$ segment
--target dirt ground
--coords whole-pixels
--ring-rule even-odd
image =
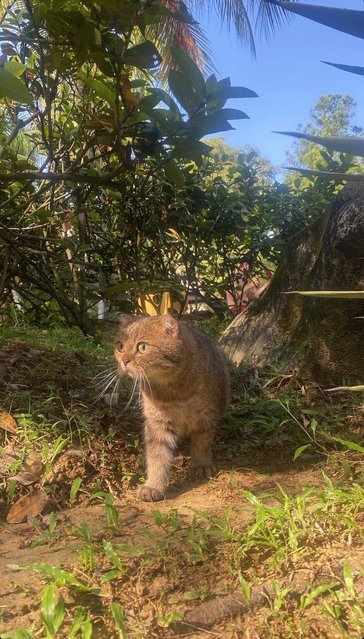
[[[223,518],[227,508],[232,507],[232,525],[235,530],[242,530],[252,516],[253,507],[242,500],[242,491],[247,489],[255,494],[274,492],[278,482],[288,494],[295,494],[306,488],[322,485],[322,474],[319,468],[306,468],[283,470],[285,463],[278,451],[269,451],[265,460],[263,454],[252,462],[251,457],[230,458],[226,464],[221,459],[219,473],[208,482],[193,484],[184,481],[182,485],[172,486],[165,501],[151,504],[136,501],[134,488],[129,488],[121,498],[116,498],[115,502],[119,515],[119,531],[113,533],[112,544],[137,544],[145,540],[140,531],[146,528],[160,533],[150,513],[157,510],[163,514],[175,509],[181,518],[183,528],[190,527],[194,512],[202,512],[214,518]],[[0,569],[1,578],[0,587],[1,608],[5,611],[0,627],[2,633],[14,631],[18,627],[31,628],[33,623],[39,622],[39,604],[45,581],[42,574],[33,570],[19,570],[15,567],[39,563],[62,567],[82,579],[84,575],[83,571],[75,566],[75,558],[84,541],[70,537],[70,532],[84,522],[88,522],[94,541],[101,540],[105,535],[105,520],[104,505],[86,502],[77,506],[63,509],[57,513],[57,538],[46,542],[42,545],[33,547],[32,543],[39,537],[39,531],[30,523],[8,525],[1,530]],[[208,585],[215,594],[228,594],[232,589],[231,578],[224,582],[224,571],[218,583],[208,583],[212,576],[206,575]],[[223,627],[216,631],[200,630],[197,634],[189,632],[188,637],[215,636],[230,636],[230,630]],[[139,606],[143,610],[143,595],[146,600],[146,608],[150,607],[151,594],[145,583],[139,586]],[[161,574],[153,582],[153,590],[157,591],[166,586],[165,575]],[[107,637],[105,626],[101,626],[95,637]],[[133,615],[133,606],[129,609],[126,603],[125,608],[126,616]],[[170,631],[166,629],[160,634],[151,636],[169,636]],[[255,637],[254,633],[235,635],[243,637]],[[238,625],[243,622],[237,620],[237,633],[243,632]],[[188,588],[188,578],[183,587]],[[218,635],[220,631],[229,633]],[[97,618],[96,609],[93,614]]]
[[[215,442],[216,476],[197,484],[187,480],[188,452],[183,446],[174,463],[167,499],[153,504],[136,501],[135,489],[143,474],[140,413],[133,409],[126,413],[101,401],[95,404],[85,372],[90,366],[90,359],[81,349],[61,356],[52,349],[33,348],[17,340],[0,353],[0,388],[5,414],[15,414],[17,427],[13,431],[1,426],[0,468],[2,487],[0,498],[0,638],[23,639],[54,636],[63,639],[167,639],[177,636],[234,639],[362,639],[364,635],[363,586],[363,558],[364,496],[360,488],[362,461],[358,451],[342,457],[311,447],[293,462],[298,442],[294,420],[287,426],[274,401],[287,379],[282,375],[268,396],[250,372],[237,374],[233,380],[232,409]],[[347,411],[352,433],[363,429],[362,412],[349,410],[346,405],[313,407],[307,393],[296,385],[303,400],[302,430],[307,429],[312,415],[340,424]],[[65,608],[65,621],[57,631],[46,630],[44,592],[49,583],[55,583]],[[48,503],[37,516],[25,515],[23,523],[8,523],[7,518],[18,499],[42,490]],[[74,620],[78,612],[92,623],[91,635],[85,625],[76,627]],[[111,612],[115,603],[123,607],[123,620],[116,623]],[[40,474],[28,486],[24,472],[25,466]],[[245,602],[247,590],[251,590],[251,606]],[[70,496],[76,480],[79,488]],[[231,594],[237,602],[225,598]]]

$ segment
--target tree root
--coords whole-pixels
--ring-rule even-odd
[[[195,608],[186,612],[183,621],[174,623],[171,627],[175,634],[180,635],[189,632],[193,629],[200,630],[211,628],[214,624],[260,607],[275,597],[273,586],[267,583],[252,587],[249,603],[241,591],[237,591],[228,595],[217,596],[201,604]],[[303,582],[294,582],[289,586],[294,596],[299,596],[304,593],[310,584],[302,581]],[[288,586],[280,584],[281,588]]]

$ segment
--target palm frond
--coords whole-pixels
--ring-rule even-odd
[[[257,0],[250,0],[250,8],[252,12],[256,10],[256,19],[255,24],[256,30],[267,38],[271,35],[273,35],[282,24],[292,21],[292,16],[281,7],[270,3],[264,0],[259,1],[257,6]],[[290,0],[291,2],[295,2],[295,0]]]
[[[205,0],[190,0],[190,6],[193,7],[193,14],[195,9],[202,15],[209,13],[214,10],[224,25],[230,30],[233,25],[237,36],[240,41],[248,46],[253,54],[255,54],[255,46],[252,25],[247,8],[243,0],[215,0],[207,4]],[[261,3],[265,0],[257,0]],[[257,4],[256,1],[252,4]]]
[[[191,18],[191,21],[185,22],[175,19],[171,16],[165,16],[162,22],[148,27],[147,33],[152,37],[163,59],[163,64],[160,71],[163,80],[172,65],[172,61],[170,51],[171,46],[177,46],[188,54],[195,62],[203,72],[207,73],[211,72],[215,69],[211,51],[210,44],[199,23]],[[185,4],[178,0],[164,0],[163,3],[166,8],[173,13],[177,13],[181,11],[189,13]]]

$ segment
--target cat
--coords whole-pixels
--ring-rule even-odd
[[[190,474],[196,478],[209,477],[213,471],[211,448],[217,423],[225,412],[229,398],[229,376],[225,356],[214,340],[186,323],[170,315],[155,317],[133,317],[122,315],[120,321],[120,327],[115,344],[115,354],[119,375],[128,374],[139,384],[144,418],[144,433],[147,474],[146,482],[137,488],[137,498],[144,501],[158,501],[164,499],[168,485],[169,471],[178,442],[183,437],[191,437],[191,455]]]

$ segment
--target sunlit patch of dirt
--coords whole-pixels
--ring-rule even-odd
[[[198,484],[191,483],[182,477],[186,466],[184,458],[177,459],[173,483],[165,501],[153,504],[137,502],[134,487],[120,486],[113,494],[119,520],[117,528],[112,529],[108,523],[104,504],[89,500],[86,494],[80,496],[81,503],[70,508],[62,500],[61,482],[70,483],[76,471],[82,476],[81,457],[64,454],[53,470],[60,501],[56,510],[57,525],[55,536],[37,545],[43,530],[47,530],[47,515],[41,531],[30,522],[2,528],[0,557],[0,599],[3,612],[0,624],[1,632],[10,632],[21,626],[26,628],[39,627],[41,593],[47,581],[39,572],[30,569],[18,570],[11,566],[39,563],[62,567],[84,582],[100,586],[100,576],[109,566],[100,557],[103,540],[109,540],[114,546],[123,545],[143,548],[141,555],[126,561],[127,576],[116,582],[104,583],[101,594],[82,594],[73,589],[59,588],[69,610],[86,605],[94,626],[94,638],[117,637],[109,612],[110,604],[116,600],[122,604],[128,625],[141,629],[139,635],[130,632],[130,637],[169,639],[177,634],[163,622],[155,622],[165,609],[181,611],[190,609],[207,599],[236,591],[237,582],[230,565],[232,551],[223,539],[206,541],[206,560],[193,560],[193,550],[190,539],[192,526],[204,527],[204,516],[223,519],[229,506],[232,510],[230,528],[242,534],[252,518],[253,508],[243,497],[243,491],[248,490],[258,496],[275,491],[278,482],[287,493],[296,494],[308,487],[321,487],[323,481],[320,469],[302,468],[284,473],[280,467],[275,473],[271,455],[266,469],[261,459],[254,469],[245,466],[246,458],[230,460],[227,468],[220,462],[220,471],[210,481]],[[191,637],[257,638],[261,639],[302,636],[337,639],[340,635],[331,623],[322,621],[320,608],[314,608],[303,632],[296,620],[298,600],[293,598],[282,618],[274,619],[271,602],[257,611],[216,623],[213,627],[205,630],[191,627],[189,632],[181,635]],[[349,560],[354,566],[364,553],[338,540],[336,547],[331,540],[327,546],[316,550],[314,563],[299,562],[291,567],[290,575],[268,569],[261,556],[254,558],[254,553],[243,561],[248,579],[285,581],[325,575],[332,582],[335,566]],[[97,549],[97,569],[88,570],[79,559],[86,542],[74,534],[86,521],[91,532],[92,543]],[[179,517],[174,530],[169,523],[169,517]],[[57,636],[67,639],[69,628],[65,627]],[[158,525],[158,512],[168,520]],[[115,473],[109,487],[118,486]]]
[[[101,359],[91,358],[81,350],[69,354],[49,349],[36,349],[16,340],[0,353],[0,390],[3,408],[18,417],[34,403],[31,429],[39,427],[39,438],[24,440],[22,427],[17,434],[0,430],[0,446],[8,445],[1,466],[0,516],[3,523],[0,529],[0,634],[22,627],[39,632],[42,591],[49,580],[43,573],[30,567],[35,564],[60,567],[94,590],[85,593],[59,582],[58,593],[65,601],[68,617],[57,637],[69,639],[70,621],[75,610],[82,605],[93,624],[93,639],[119,638],[109,608],[115,600],[124,609],[128,639],[171,639],[177,635],[173,614],[196,609],[205,603],[238,591],[244,578],[252,586],[276,582],[280,588],[319,578],[344,584],[342,564],[350,565],[359,597],[364,581],[359,569],[364,553],[358,541],[359,529],[341,531],[339,505],[337,529],[323,519],[314,529],[315,541],[301,539],[302,548],[294,554],[287,539],[279,549],[257,534],[256,545],[245,551],[245,538],[256,517],[255,498],[271,506],[277,503],[276,496],[298,497],[309,489],[321,491],[326,485],[322,470],[341,486],[343,480],[360,483],[362,461],[359,452],[332,455],[328,466],[327,455],[313,447],[293,462],[296,437],[280,428],[265,436],[255,425],[244,426],[257,398],[264,400],[267,392],[258,385],[254,397],[239,400],[239,393],[249,395],[254,371],[238,371],[233,380],[233,418],[224,422],[215,442],[216,476],[202,483],[187,480],[188,448],[182,444],[173,464],[170,487],[165,500],[154,504],[136,501],[135,486],[143,480],[144,464],[139,409],[121,413],[129,390],[123,386],[120,407],[109,407],[102,398],[95,402],[97,390],[91,381],[97,371],[107,366]],[[305,614],[300,609],[300,595],[292,591],[281,606],[268,598],[261,607],[214,622],[210,628],[191,624],[180,636],[232,639],[312,639],[336,639],[343,636],[334,622],[323,614],[323,605],[314,603]],[[11,505],[19,498],[42,488],[49,500],[39,516],[19,524],[4,523]],[[103,579],[113,567],[104,548],[110,542],[122,559],[122,571],[112,579]],[[362,413],[354,410],[346,420],[359,433]],[[293,382],[287,376],[268,387],[270,395]],[[52,445],[60,433],[67,444],[52,458]],[[37,475],[30,485],[21,483],[29,469]],[[343,628],[351,615],[345,602],[342,606]],[[10,478],[18,475],[13,497],[9,495]],[[355,514],[358,528],[363,524],[363,512]],[[281,525],[272,518],[266,532]],[[46,426],[36,420],[44,410]],[[33,452],[42,460],[35,470]],[[54,422],[55,435],[46,429]],[[351,639],[362,639],[361,634],[351,634]],[[47,441],[48,453],[43,450],[42,443]]]
[[[180,485],[172,485],[166,500],[157,504],[137,502],[133,487],[113,495],[119,518],[118,531],[108,529],[104,505],[88,501],[85,496],[82,503],[72,508],[63,507],[61,484],[70,482],[76,472],[82,476],[82,457],[64,454],[54,466],[53,475],[57,484],[50,483],[58,502],[58,509],[54,510],[57,520],[56,534],[52,539],[45,536],[42,545],[37,545],[43,531],[47,530],[47,515],[41,530],[30,522],[4,527],[1,533],[0,570],[2,577],[0,588],[1,605],[4,612],[0,626],[2,632],[10,632],[21,626],[28,628],[40,621],[39,603],[46,580],[39,572],[32,570],[17,570],[12,566],[41,563],[62,567],[84,582],[90,577],[76,558],[86,542],[74,536],[74,532],[85,522],[89,524],[93,543],[100,544],[104,538],[109,538],[113,545],[124,544],[140,545],[153,553],[159,552],[143,530],[153,533],[161,540],[167,536],[166,528],[156,526],[153,510],[166,515],[175,509],[180,519],[176,536],[169,534],[168,551],[174,562],[172,574],[164,571],[162,558],[152,567],[135,564],[127,581],[122,584],[123,595],[119,597],[129,618],[141,611],[146,627],[153,627],[152,619],[162,591],[168,591],[178,608],[187,606],[180,591],[192,592],[202,587],[209,593],[225,593],[234,587],[234,579],[224,565],[228,557],[223,555],[205,563],[185,562],[190,550],[187,539],[195,512],[223,518],[229,505],[233,509],[232,522],[234,529],[243,531],[252,514],[252,506],[243,502],[242,491],[246,488],[257,492],[273,490],[277,480],[287,489],[320,483],[319,471],[290,474],[279,473],[272,477],[256,472],[239,469],[239,463],[234,471],[222,470],[210,481],[198,485],[185,481]],[[105,620],[107,607],[113,598],[106,585],[104,597],[94,599],[93,616],[101,638],[108,627]],[[69,606],[81,605],[81,596],[73,591]],[[152,631],[151,637],[168,637],[167,628]],[[86,464],[83,472],[88,473]],[[129,604],[135,600],[137,605]]]

